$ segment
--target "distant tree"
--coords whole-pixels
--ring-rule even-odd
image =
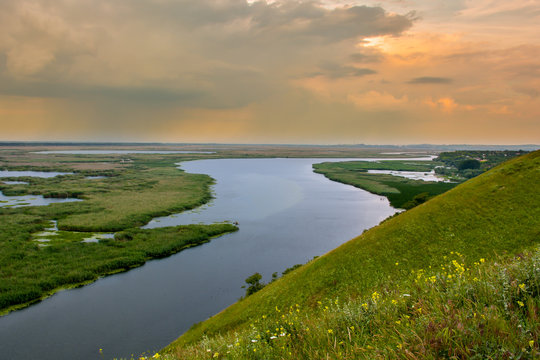
[[[262,289],[265,285],[266,284],[260,283],[261,278],[262,280],[262,275],[258,272],[245,279],[245,282],[249,285],[246,290],[246,296],[249,296],[258,291]]]
[[[421,204],[425,202],[430,198],[430,194],[428,192],[424,192],[414,196],[412,200],[410,200],[403,205],[402,207],[405,209],[410,209]]]
[[[302,266],[302,264],[296,264],[288,268],[282,272],[282,275],[285,275],[294,270]]]
[[[461,172],[461,170],[472,169],[479,169],[481,164],[480,161],[473,159],[462,160],[458,165],[458,168]]]

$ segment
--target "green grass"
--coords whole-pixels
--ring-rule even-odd
[[[250,324],[264,316],[275,316],[276,308],[282,309],[298,305],[307,311],[315,311],[319,301],[324,303],[337,298],[345,302],[363,299],[391,284],[401,284],[409,279],[411,272],[439,266],[452,250],[464,254],[464,262],[471,263],[481,258],[494,259],[499,255],[514,254],[534,246],[540,239],[540,155],[538,151],[506,163],[412,209],[388,220],[327,254],[316,259],[270,284],[258,292],[240,301],[208,320],[196,325],[164,350],[168,353],[182,353],[184,347],[190,344],[196,344],[216,336],[232,336],[233,332],[246,331]],[[324,358],[322,351],[316,358]]]
[[[355,186],[375,194],[386,196],[394,208],[412,208],[417,204],[415,197],[424,195],[428,198],[441,194],[455,187],[458,183],[433,182],[429,182],[384,174],[371,174],[366,171],[370,169],[377,170],[388,170],[430,172],[438,163],[430,162],[408,161],[387,161],[377,162],[352,161],[348,162],[327,162],[313,165],[314,171],[322,174],[331,180]]]

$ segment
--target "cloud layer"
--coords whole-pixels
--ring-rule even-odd
[[[324,1],[162,0],[127,0],[114,2],[102,0],[5,0],[0,2],[0,123],[4,130],[4,140],[123,140],[271,142],[464,142],[465,138],[452,138],[463,124],[475,119],[474,128],[491,128],[484,136],[513,135],[516,140],[533,141],[530,130],[537,130],[532,119],[540,113],[538,102],[540,45],[523,36],[523,43],[499,44],[487,34],[482,40],[467,36],[469,29],[498,21],[494,34],[499,34],[502,22],[510,23],[517,33],[527,34],[515,21],[526,13],[528,25],[539,16],[539,6],[533,1],[513,2],[512,6],[498,1],[456,1],[451,7],[441,0],[379,1],[370,5],[346,5],[338,1]],[[513,116],[529,137],[520,137],[520,131],[505,132],[503,116]],[[435,19],[461,25],[463,32],[450,33],[431,24]],[[440,137],[437,125],[447,134],[448,138]]]

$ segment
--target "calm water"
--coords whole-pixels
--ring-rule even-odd
[[[443,177],[439,176],[435,174],[435,171],[425,172],[404,171],[384,170],[368,170],[368,173],[379,174],[386,174],[403,177],[415,180],[420,180],[434,182],[449,182]]]
[[[260,272],[267,282],[273,272],[280,272],[297,263],[303,263],[336,247],[378,223],[395,212],[386,199],[349,186],[327,180],[324,176],[312,172],[312,164],[326,159],[221,159],[188,162],[181,165],[187,172],[210,174],[217,182],[214,188],[216,200],[201,209],[152,221],[148,227],[190,223],[222,221],[239,221],[240,231],[213,240],[209,243],[160,260],[151,261],[139,268],[103,279],[82,288],[63,291],[36,305],[0,318],[0,355],[7,359],[99,359],[98,349],[102,348],[106,358],[135,355],[162,348],[188,329],[193,323],[201,321],[225,308],[244,294],[244,279],[255,272]]]

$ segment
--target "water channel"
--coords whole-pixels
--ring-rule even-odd
[[[82,288],[62,291],[36,305],[0,317],[0,354],[3,359],[100,359],[99,348],[103,349],[103,358],[136,356],[146,351],[157,351],[187,330],[193,323],[201,321],[225,308],[243,295],[244,279],[255,272],[262,273],[267,282],[273,272],[281,272],[292,265],[306,262],[335,248],[396,212],[384,198],[350,186],[331,181],[312,171],[312,164],[324,161],[340,161],[353,159],[221,159],[217,160],[201,160],[182,163],[182,169],[188,172],[209,174],[217,181],[213,188],[215,199],[200,209],[153,220],[146,227],[154,227],[193,223],[210,223],[220,221],[238,222],[241,230],[164,259],[147,262],[144,266],[125,273],[107,277]]]

